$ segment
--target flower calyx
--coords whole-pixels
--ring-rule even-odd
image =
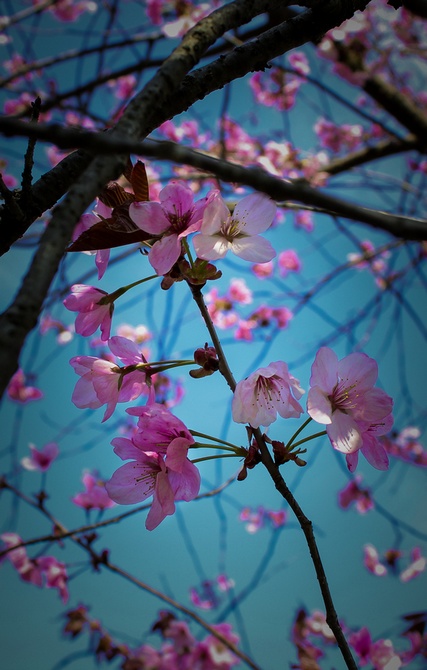
[[[200,378],[212,375],[215,372],[219,370],[219,362],[215,348],[205,343],[204,348],[198,348],[194,353],[194,359],[196,364],[200,366],[199,368],[191,370],[189,373],[192,378]]]
[[[261,460],[261,454],[259,450],[258,446],[254,440],[247,452],[242,468],[237,477],[237,481],[242,481],[246,479],[248,473],[247,472],[248,469],[253,469]]]

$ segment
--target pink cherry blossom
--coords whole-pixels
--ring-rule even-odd
[[[52,556],[43,556],[36,561],[42,571],[45,581],[46,588],[56,588],[58,591],[62,601],[64,604],[68,601],[69,595],[67,585],[67,580],[68,578],[65,564],[61,562],[57,561],[57,559]]]
[[[280,273],[283,278],[290,272],[299,272],[302,266],[301,262],[297,254],[294,250],[290,249],[284,251],[279,254],[278,259],[278,264]]]
[[[22,466],[27,470],[37,470],[43,472],[47,471],[52,463],[58,455],[59,451],[58,445],[54,442],[46,444],[42,449],[38,450],[34,444],[29,444],[31,455],[21,459]]]
[[[253,265],[251,269],[255,276],[260,279],[264,279],[269,277],[273,274],[274,270],[274,265],[272,261],[269,261],[265,263],[257,263]]]
[[[353,353],[339,361],[335,353],[327,347],[322,347],[317,353],[311,370],[310,387],[307,402],[307,410],[312,419],[327,426],[327,434],[334,448],[349,455],[353,454],[363,447],[365,456],[373,466],[383,470],[387,467],[384,459],[385,451],[376,438],[384,427],[390,428],[392,422],[391,415],[393,401],[385,392],[374,387],[378,374],[377,364],[373,359],[362,353]],[[348,463],[349,467],[353,472],[356,458],[351,457]]]
[[[399,577],[400,581],[405,583],[415,578],[425,571],[427,563],[426,557],[422,556],[421,551],[419,547],[416,547],[412,550],[411,555],[412,561],[408,567],[402,571]]]
[[[196,235],[193,241],[197,256],[206,260],[216,260],[224,257],[227,251],[231,251],[239,257],[245,260],[260,263],[270,261],[276,254],[270,243],[257,234],[268,229],[272,223],[276,212],[276,205],[270,198],[261,194],[252,194],[242,199],[236,206],[232,215],[218,190],[210,198],[204,212],[200,233]]]
[[[101,332],[101,340],[106,341],[110,338],[111,323],[114,307],[114,301],[108,301],[109,294],[97,288],[81,284],[76,284],[71,287],[71,294],[63,302],[64,306],[71,311],[78,312],[75,323],[75,328],[76,332],[84,336],[92,335],[100,326]]]
[[[92,213],[83,214],[76,226],[73,232],[72,239],[74,241],[84,232],[104,219],[110,218],[112,213],[112,209],[99,200],[98,199]],[[95,251],[87,251],[81,252],[87,255],[95,255],[95,264],[98,270],[98,277],[99,281],[103,277],[108,265],[110,254],[110,249],[102,249]]]
[[[44,335],[51,330],[53,330],[57,332],[56,340],[59,345],[63,345],[69,343],[73,339],[74,327],[65,325],[64,323],[58,320],[53,318],[50,315],[46,314],[41,317],[39,329],[41,334]]]
[[[359,420],[358,425],[361,432],[362,444],[360,451],[369,463],[378,470],[387,470],[389,466],[389,461],[386,449],[379,438],[390,432],[393,424],[393,414],[389,414],[377,423],[369,424]],[[347,466],[350,472],[354,472],[357,466],[359,450],[352,453],[346,454],[346,460]]]
[[[21,368],[19,369],[12,377],[7,388],[7,394],[10,399],[16,402],[23,404],[42,398],[44,394],[40,390],[32,386],[26,384],[26,376]]]
[[[190,234],[199,230],[206,202],[205,198],[194,203],[193,191],[183,182],[172,182],[160,191],[160,203],[154,202],[135,202],[130,205],[129,214],[134,223],[143,230],[157,236],[162,236],[160,240],[155,242],[147,257],[158,275],[163,275],[169,272],[182,253],[182,245],[181,240]]]
[[[42,574],[39,566],[32,560],[28,557],[26,549],[24,546],[19,546],[15,549],[12,548],[22,543],[22,538],[16,533],[7,532],[0,535],[0,539],[5,543],[5,548],[10,550],[5,556],[16,570],[20,576],[22,580],[38,586],[42,586]]]
[[[52,556],[42,556],[36,559],[32,559],[28,557],[25,546],[17,546],[15,550],[13,547],[22,543],[22,538],[15,533],[3,533],[0,537],[6,548],[11,550],[6,555],[6,557],[17,571],[22,580],[40,587],[44,584],[48,588],[57,588],[63,603],[67,602],[68,598],[66,565],[62,563]]]
[[[371,544],[366,544],[364,547],[364,564],[368,571],[375,575],[381,577],[387,575],[387,570],[386,566],[381,563],[378,553],[375,547]]]
[[[138,431],[133,437],[134,442],[137,447],[144,451],[154,451],[159,453],[165,455],[170,444],[175,438],[185,438],[189,445],[194,443],[194,439],[185,424],[173,414],[164,404],[152,402],[148,402],[146,406],[140,407],[133,407],[126,410],[129,415],[138,416]]]
[[[95,473],[85,472],[82,477],[82,482],[86,490],[73,496],[72,501],[74,504],[87,510],[95,509],[102,510],[110,508],[115,505],[114,501],[110,498],[105,487],[105,481],[99,478]]]
[[[227,295],[231,302],[236,302],[240,304],[250,304],[253,298],[253,294],[243,279],[232,279],[228,290]]]
[[[175,512],[175,500],[193,500],[198,494],[200,487],[200,475],[196,467],[187,457],[188,448],[192,442],[187,437],[176,437],[169,444],[166,451],[166,455],[155,451],[144,451],[136,445],[136,441],[125,438],[115,438],[112,443],[116,454],[123,460],[133,459],[129,462],[120,467],[106,484],[106,488],[110,497],[119,504],[133,504],[141,501],[153,495],[153,501],[145,523],[147,529],[152,530],[157,527],[166,516],[171,515]]]
[[[338,503],[342,509],[347,509],[354,503],[357,510],[360,514],[364,514],[374,508],[374,503],[371,496],[370,490],[367,488],[362,488],[360,485],[362,478],[359,474],[354,479],[349,481],[348,485],[338,493]]]
[[[252,427],[257,428],[261,425],[268,426],[277,419],[277,412],[282,418],[298,417],[303,413],[303,409],[297,401],[304,393],[298,380],[289,373],[286,363],[279,361],[270,364],[266,367],[259,369],[237,384],[233,397],[232,406],[233,420],[238,423],[249,423]]]
[[[107,420],[112,414],[118,402],[127,402],[135,399],[141,395],[148,392],[148,387],[146,383],[146,374],[144,369],[135,369],[134,366],[145,362],[136,345],[126,338],[115,336],[108,341],[111,352],[126,364],[123,369],[111,361],[91,356],[78,356],[71,359],[70,363],[80,378],[77,383],[72,396],[73,403],[79,408],[98,408],[105,404],[107,405],[103,420]]]

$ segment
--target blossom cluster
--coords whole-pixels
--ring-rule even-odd
[[[394,549],[390,549],[385,552],[383,561],[382,562],[377,550],[371,543],[364,546],[364,564],[367,570],[376,576],[382,577],[388,574],[389,569],[396,573],[398,563],[404,553],[400,550]],[[411,561],[404,569],[400,571],[399,580],[405,583],[415,578],[425,571],[427,564],[427,559],[423,556],[419,547],[414,547],[411,552]]]
[[[0,534],[0,538],[4,544],[4,548],[8,550],[5,556],[18,573],[22,580],[40,587],[53,588],[57,589],[63,603],[68,602],[67,574],[65,564],[59,561],[53,556],[40,556],[32,560],[28,555],[25,546],[17,546],[23,544],[21,537],[15,533],[11,532]]]
[[[187,457],[188,450],[194,443],[194,439],[184,424],[163,405],[150,401],[145,407],[128,408],[128,413],[138,417],[137,428],[131,438],[119,437],[113,439],[114,452],[123,460],[130,461],[119,468],[105,485],[108,494],[112,500],[120,504],[134,504],[153,496],[153,500],[145,524],[147,529],[152,530],[158,526],[165,517],[174,513],[176,500],[192,501],[198,494],[200,487],[200,474],[196,467]]]
[[[96,649],[97,662],[110,661],[114,658],[122,659],[121,667],[125,670],[144,670],[148,668],[155,670],[169,669],[171,670],[199,668],[205,670],[229,670],[239,663],[239,659],[223,641],[211,633],[200,640],[193,636],[187,623],[178,619],[169,611],[160,611],[152,630],[161,635],[162,643],[159,649],[145,643],[137,647],[131,647],[127,644],[115,642],[109,633],[98,620],[89,618],[87,606],[81,605],[67,612],[67,620],[64,630],[65,635],[75,638],[86,632],[90,637],[91,647]],[[232,646],[236,646],[239,639],[228,623],[212,625],[212,629]]]

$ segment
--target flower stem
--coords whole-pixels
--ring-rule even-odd
[[[288,449],[293,443],[296,438],[305,428],[310,422],[312,419],[310,416],[298,429],[291,438],[286,445]]]
[[[234,458],[239,455],[235,454],[223,454],[221,455],[215,455],[203,457],[192,460],[191,461],[193,464],[205,461],[223,458]]]
[[[132,288],[136,286],[156,278],[159,278],[157,274],[142,279],[120,288],[108,295],[108,302],[113,302],[122,295]]]
[[[234,448],[237,446],[233,444],[216,437],[213,437],[209,435],[195,431],[190,429],[190,431],[189,431],[193,437],[199,437],[217,442]]]
[[[311,440],[321,436],[327,435],[327,431],[326,430],[311,435],[293,444],[293,449]]]
[[[199,443],[197,442],[193,444],[188,448],[197,448],[220,449],[224,451],[228,451],[232,452],[237,456],[245,456],[247,452],[243,448],[239,447],[227,447],[222,445],[218,445],[205,443]]]

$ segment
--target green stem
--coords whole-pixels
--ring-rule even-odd
[[[238,455],[236,454],[225,454],[221,455],[217,455],[202,457],[191,461],[193,464],[198,463],[204,461],[217,459],[222,458],[234,458]]]
[[[120,297],[129,290],[134,287],[141,284],[156,278],[159,276],[156,274],[134,282],[130,284],[120,288],[101,299],[100,304],[112,303],[113,302]]]
[[[293,445],[293,449],[311,440],[321,436],[327,435],[327,431],[326,430],[311,435],[297,442]]]
[[[235,445],[216,437],[213,437],[209,435],[195,431],[190,429],[190,433],[195,437],[200,437],[202,438],[211,440],[231,447],[235,447]]]
[[[292,445],[297,436],[301,433],[310,422],[312,419],[310,416],[298,429],[287,443],[286,446],[288,448]]]
[[[220,449],[224,451],[228,451],[233,452],[237,456],[244,456],[247,452],[240,447],[227,447],[222,445],[218,445],[205,443],[197,443],[191,444],[189,448],[197,448]]]
[[[186,254],[188,257],[189,262],[192,269],[194,268],[194,262],[192,256],[187,239],[183,237],[182,242],[186,252]]]

